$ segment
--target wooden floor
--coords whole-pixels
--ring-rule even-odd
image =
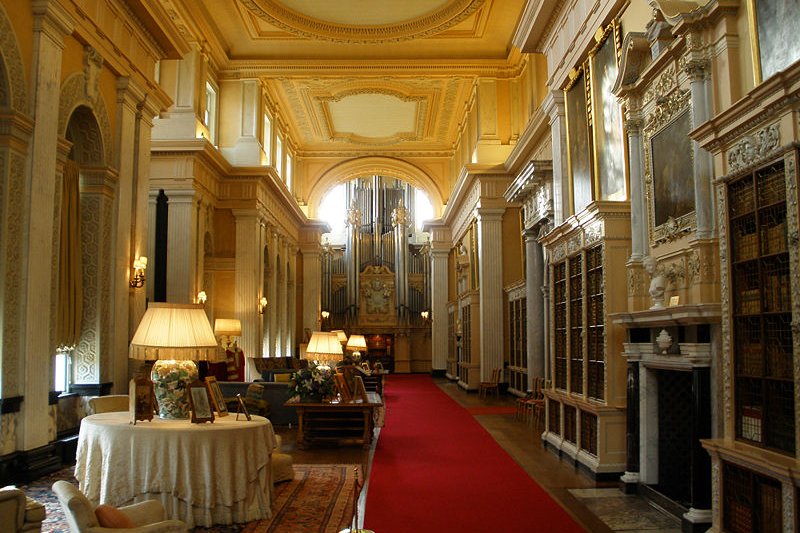
[[[655,508],[640,497],[625,495],[617,489],[616,483],[596,483],[585,474],[544,447],[537,431],[523,421],[516,420],[513,414],[474,415],[476,419],[537,483],[541,486],[591,533],[606,533],[614,531],[645,531],[649,533],[680,532],[680,524],[672,517]],[[296,428],[280,427],[275,430],[282,436],[284,453],[291,453],[296,464],[325,464],[330,463],[361,464],[367,472],[373,450],[364,450],[360,446],[340,447],[318,447],[302,450],[295,446]],[[502,394],[499,399],[491,396],[484,399],[474,393],[467,393],[450,380],[433,378],[443,391],[464,407],[513,406],[515,397]],[[365,498],[369,497],[367,484]]]

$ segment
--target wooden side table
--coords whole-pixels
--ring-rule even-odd
[[[377,393],[367,392],[368,402],[327,403],[323,402],[287,402],[287,405],[295,406],[298,417],[297,445],[301,448],[306,448],[316,442],[332,442],[342,445],[349,445],[360,444],[366,449],[370,447],[373,437],[375,409],[383,405],[381,398]]]

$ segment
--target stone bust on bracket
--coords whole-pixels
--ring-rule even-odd
[[[651,277],[651,281],[649,289],[649,293],[652,299],[652,305],[649,309],[659,309],[664,307],[664,296],[666,284],[666,280],[664,276],[657,271],[657,260],[652,256],[646,256],[643,260],[643,266],[645,270]]]

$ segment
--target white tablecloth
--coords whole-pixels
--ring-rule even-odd
[[[189,527],[247,522],[272,517],[270,508],[272,483],[270,456],[276,442],[271,421],[254,415],[252,421],[236,421],[234,415],[215,419],[214,423],[193,424],[186,420],[163,420],[141,421],[131,425],[127,411],[92,415],[82,420],[80,430],[75,471],[81,490],[94,504],[105,503],[120,506],[151,499],[158,499],[164,504],[168,517],[183,520]]]

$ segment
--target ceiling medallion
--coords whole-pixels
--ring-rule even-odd
[[[346,43],[381,43],[403,41],[422,38],[437,34],[457,24],[472,14],[483,5],[486,0],[451,0],[439,8],[423,15],[396,22],[376,25],[363,25],[345,24],[317,19],[289,8],[280,0],[238,0],[241,5],[263,20],[290,33],[307,38]]]

